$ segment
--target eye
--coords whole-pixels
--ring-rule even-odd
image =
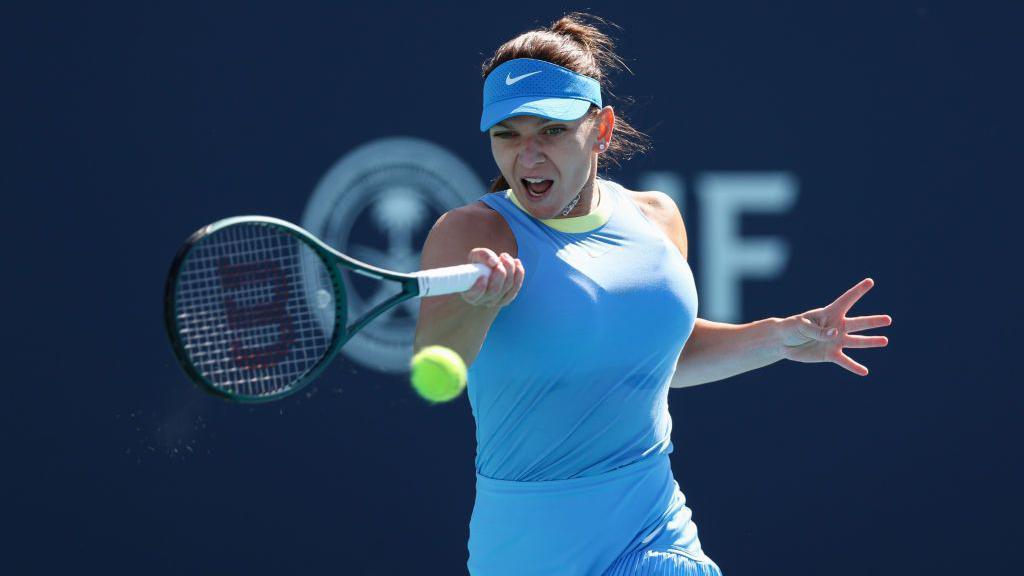
[[[502,139],[508,139],[515,135],[514,133],[509,131],[498,131],[496,132],[492,132],[491,135],[492,137]]]
[[[544,132],[546,135],[550,135],[552,136],[557,135],[563,133],[566,129],[562,126],[553,126],[545,129]]]

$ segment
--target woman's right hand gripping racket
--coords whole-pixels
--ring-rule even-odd
[[[406,274],[377,268],[341,254],[295,224],[269,217],[248,216],[224,219],[204,227],[191,236],[174,259],[165,288],[165,323],[175,354],[189,376],[209,392],[237,401],[254,402],[271,401],[295,392],[319,376],[347,340],[376,317],[400,303],[411,298],[467,291],[481,275],[490,274],[487,265],[470,264]],[[345,287],[338,264],[366,277],[399,283],[402,291],[349,324]]]

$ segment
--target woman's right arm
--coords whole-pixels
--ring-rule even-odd
[[[470,290],[462,293],[422,298],[414,343],[414,352],[431,345],[445,346],[457,352],[469,367],[475,359],[490,327],[501,307],[513,301],[522,286],[524,272],[521,262],[515,258],[516,248],[514,236],[501,216],[488,208],[472,205],[450,211],[441,217],[432,228],[422,249],[421,270],[477,262],[485,264],[492,269],[489,278],[480,278]]]

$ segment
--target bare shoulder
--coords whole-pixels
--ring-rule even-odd
[[[673,211],[677,216],[679,212],[674,200],[665,193],[658,191],[631,191],[627,190],[631,198],[644,212],[651,219],[670,219],[673,215]]]
[[[489,248],[497,253],[506,252],[517,258],[517,248],[514,235],[503,217],[484,203],[479,201],[446,212],[435,223],[429,233],[423,248],[421,268],[424,269],[465,263],[470,249],[481,247]]]
[[[651,222],[658,226],[679,249],[684,258],[687,258],[688,243],[684,221],[676,203],[671,197],[661,191],[634,191],[626,190],[629,196]]]

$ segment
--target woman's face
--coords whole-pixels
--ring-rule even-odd
[[[564,209],[593,178],[600,141],[607,143],[614,120],[611,108],[606,107],[597,114],[587,114],[575,121],[555,121],[533,116],[519,116],[510,118],[491,127],[489,131],[492,151],[496,164],[520,202],[535,218],[544,219],[559,216]]]

